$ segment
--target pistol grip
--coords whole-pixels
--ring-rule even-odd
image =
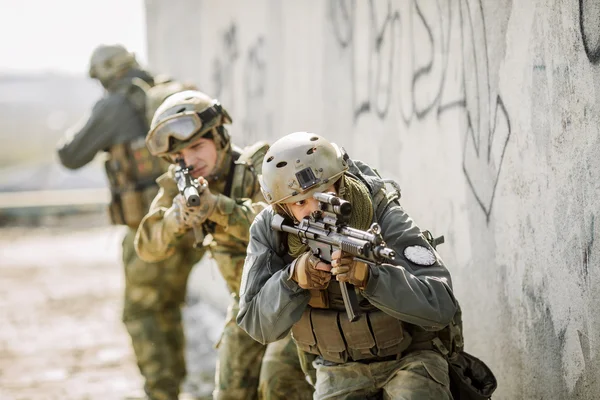
[[[201,225],[194,225],[193,228],[194,235],[195,239],[194,248],[198,248],[202,247],[205,236],[204,231]]]

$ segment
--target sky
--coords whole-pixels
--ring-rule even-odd
[[[135,53],[140,63],[145,64],[147,60],[144,9],[144,0],[0,0],[0,72],[35,73],[51,71],[64,73],[87,74],[90,54],[99,43],[121,43]]]

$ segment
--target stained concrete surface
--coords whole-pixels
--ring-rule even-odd
[[[273,140],[299,129],[319,133],[344,147],[352,158],[367,162],[402,186],[402,205],[422,229],[445,235],[446,243],[438,249],[452,275],[454,291],[462,306],[467,349],[487,362],[498,376],[499,387],[493,399],[599,399],[600,315],[597,310],[600,299],[600,226],[597,222],[600,208],[600,1],[490,0],[394,0],[384,1],[324,0],[287,1],[273,0],[224,0],[217,2],[202,0],[145,0],[150,69],[193,82],[220,101],[234,119],[228,128],[237,145],[246,145],[258,140]]]

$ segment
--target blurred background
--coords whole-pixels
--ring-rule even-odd
[[[600,1],[486,0],[307,0],[303,1],[109,0],[102,2],[0,0],[0,153],[0,318],[7,318],[0,332],[0,398],[117,398],[139,387],[140,382],[120,316],[122,280],[119,258],[122,229],[109,226],[104,210],[108,195],[101,165],[96,162],[74,173],[58,165],[54,147],[67,128],[87,112],[101,94],[101,87],[85,77],[91,51],[98,43],[121,43],[136,53],[140,62],[152,71],[195,83],[203,90],[219,99],[233,116],[232,135],[238,145],[274,139],[299,129],[319,132],[346,148],[351,156],[374,164],[384,176],[396,179],[403,189],[403,205],[421,227],[447,237],[439,251],[452,273],[455,292],[462,305],[467,349],[490,364],[500,383],[495,399],[600,399],[600,315],[599,224],[595,222],[600,205]],[[190,370],[187,388],[200,394],[209,393],[214,355],[212,348],[221,328],[225,294],[214,265],[207,260],[196,267],[190,283],[186,322]]]
[[[101,157],[79,170],[69,170],[60,165],[56,153],[57,144],[68,128],[87,116],[93,105],[103,94],[103,86],[87,77],[90,56],[96,45],[121,43],[134,53],[142,66],[147,64],[145,9],[143,0],[111,0],[99,2],[29,0],[25,1],[0,0],[0,116],[0,399],[118,399],[140,394],[143,383],[136,366],[128,335],[121,321],[124,282],[121,249],[124,227],[111,226],[106,209],[109,198],[108,186]],[[208,260],[192,275],[185,314],[190,375],[184,390],[206,396],[212,392],[215,360],[214,345],[218,340],[224,319],[225,306],[229,299],[216,267]],[[200,298],[200,283],[206,298]]]

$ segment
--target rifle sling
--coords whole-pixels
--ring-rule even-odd
[[[223,194],[228,197],[231,197],[231,193],[234,175],[235,175],[235,165],[241,154],[233,150],[232,155],[232,159],[230,169],[228,174],[227,179],[226,185]]]

